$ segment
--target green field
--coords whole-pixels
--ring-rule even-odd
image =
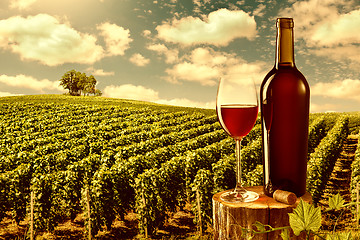
[[[0,221],[11,220],[22,226],[26,223],[24,234],[29,236],[30,208],[33,208],[34,228],[35,234],[54,233],[59,226],[67,221],[74,221],[79,214],[83,214],[84,222],[83,230],[85,237],[89,219],[86,214],[91,214],[91,230],[93,236],[112,231],[115,222],[123,221],[129,213],[136,215],[137,225],[134,235],[155,235],[174,212],[185,209],[192,213],[197,224],[200,215],[204,229],[211,224],[212,211],[211,198],[213,193],[226,189],[232,188],[235,181],[234,166],[234,141],[227,136],[218,123],[215,110],[167,106],[145,102],[97,97],[76,97],[61,95],[38,95],[32,96],[0,97]],[[360,126],[360,112],[350,113],[318,113],[310,115],[308,178],[308,190],[314,196],[315,205],[320,201],[336,161],[339,157],[346,139],[350,136],[358,138]],[[262,185],[262,178],[260,125],[258,120],[250,134],[243,140],[242,154],[243,182],[248,185]],[[349,188],[352,192],[351,201],[356,200],[355,187],[360,178],[360,148],[359,146],[350,171],[351,182]],[[31,192],[35,199],[31,205]],[[201,198],[196,199],[197,193]]]

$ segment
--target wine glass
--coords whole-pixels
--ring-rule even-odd
[[[237,165],[236,170],[236,185],[234,190],[227,191],[220,196],[221,199],[226,202],[251,202],[256,200],[260,197],[257,193],[247,190],[242,186],[241,179],[242,174],[241,165],[241,158],[240,154],[241,146],[241,141],[250,131],[253,127],[256,121],[258,113],[258,100],[256,87],[254,81],[250,78],[241,80],[230,76],[225,76],[220,79],[217,95],[216,104],[216,108],[219,121],[222,127],[231,137],[235,139],[236,145],[235,149]]]

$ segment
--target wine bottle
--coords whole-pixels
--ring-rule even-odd
[[[299,197],[306,193],[307,154],[308,142],[309,108],[310,88],[303,74],[296,68],[294,58],[294,44],[293,29],[294,23],[292,18],[278,18],[277,22],[276,53],[275,64],[273,68],[265,77],[261,85],[260,94],[263,150],[263,157],[264,191],[266,195],[271,196],[277,189],[293,192]]]

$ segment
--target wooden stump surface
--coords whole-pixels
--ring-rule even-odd
[[[256,192],[260,195],[258,200],[248,203],[228,203],[221,200],[220,196],[223,192],[218,193],[213,196],[213,217],[214,239],[224,240],[225,239],[247,239],[245,238],[241,238],[241,227],[257,229],[251,225],[257,221],[265,225],[269,225],[275,228],[280,227],[289,226],[289,220],[288,213],[291,213],[300,201],[302,198],[305,202],[312,203],[312,196],[308,193],[304,194],[302,197],[298,198],[296,203],[292,205],[288,205],[283,203],[278,202],[272,198],[265,195],[263,190],[263,186],[256,186],[252,187],[248,187],[245,189]],[[272,239],[270,240],[282,239],[280,236],[281,231],[274,231],[274,232],[262,234],[256,234],[252,240]],[[301,235],[298,237],[292,239],[305,239],[305,235]]]

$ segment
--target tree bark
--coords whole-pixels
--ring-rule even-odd
[[[213,196],[213,215],[214,235],[214,239],[222,240],[229,239],[249,239],[249,237],[241,236],[242,232],[241,228],[253,229],[259,231],[252,225],[257,221],[265,225],[269,225],[274,228],[289,226],[289,220],[288,213],[291,213],[300,201],[300,198],[297,199],[296,203],[292,205],[288,205],[277,201],[272,198],[265,195],[262,186],[247,187],[246,189],[256,192],[260,195],[259,199],[253,202],[247,203],[229,203],[223,202],[220,198],[222,192],[218,193]],[[280,235],[282,231],[273,231],[273,232],[261,234],[255,234],[252,239],[257,240],[269,239],[273,240],[282,239]],[[311,194],[307,193],[301,197],[305,202],[312,203],[312,199]],[[306,239],[304,233],[298,237],[293,239]],[[290,228],[291,236],[295,236]]]

